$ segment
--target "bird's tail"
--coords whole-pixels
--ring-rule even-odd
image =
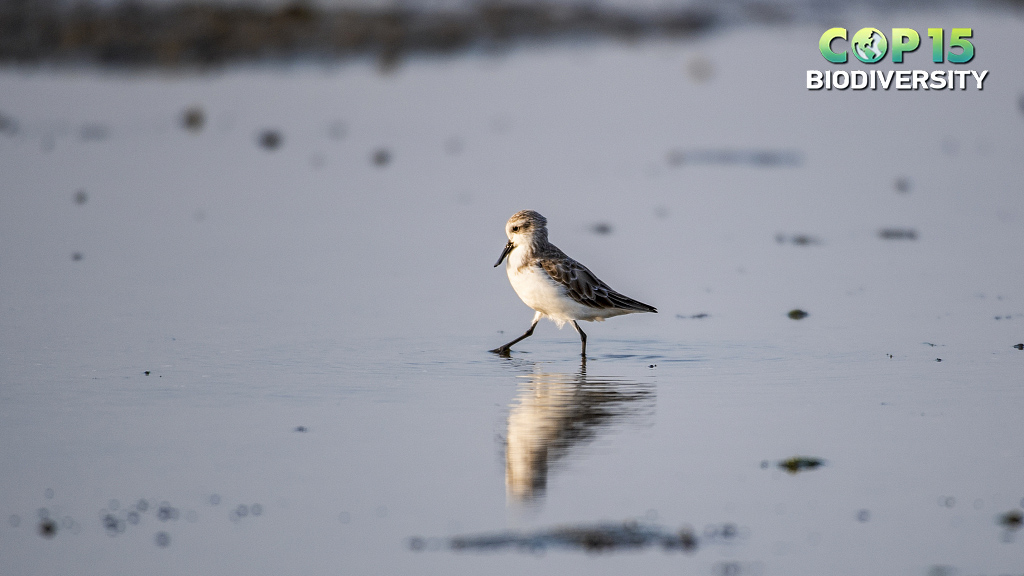
[[[611,292],[609,295],[609,299],[614,303],[616,307],[621,309],[639,312],[646,312],[657,313],[657,309],[654,307],[623,295],[616,292]]]

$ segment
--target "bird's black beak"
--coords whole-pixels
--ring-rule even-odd
[[[499,259],[494,266],[495,267],[499,266],[509,253],[513,250],[515,246],[511,240],[509,240],[504,249]]]

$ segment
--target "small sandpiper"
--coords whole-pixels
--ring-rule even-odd
[[[511,284],[522,301],[536,311],[531,326],[522,336],[491,351],[503,355],[508,355],[512,346],[531,335],[540,319],[546,316],[560,327],[569,321],[581,337],[582,354],[585,358],[587,337],[578,325],[577,320],[598,321],[620,315],[638,312],[658,312],[653,307],[618,293],[598,278],[584,265],[571,258],[548,241],[547,219],[533,210],[523,210],[513,215],[506,224],[506,234],[509,239],[495,267],[507,258],[506,269]]]

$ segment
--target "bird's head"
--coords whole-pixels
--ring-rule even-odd
[[[513,215],[506,223],[505,231],[509,240],[495,267],[499,265],[512,250],[518,246],[531,245],[537,240],[547,240],[546,218],[533,210],[522,210]]]

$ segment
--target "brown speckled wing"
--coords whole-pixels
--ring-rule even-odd
[[[585,266],[562,254],[562,258],[547,258],[539,259],[537,263],[549,276],[564,287],[568,296],[578,303],[597,309],[616,309],[649,312],[658,312],[655,308],[625,296],[615,291],[597,277]]]

